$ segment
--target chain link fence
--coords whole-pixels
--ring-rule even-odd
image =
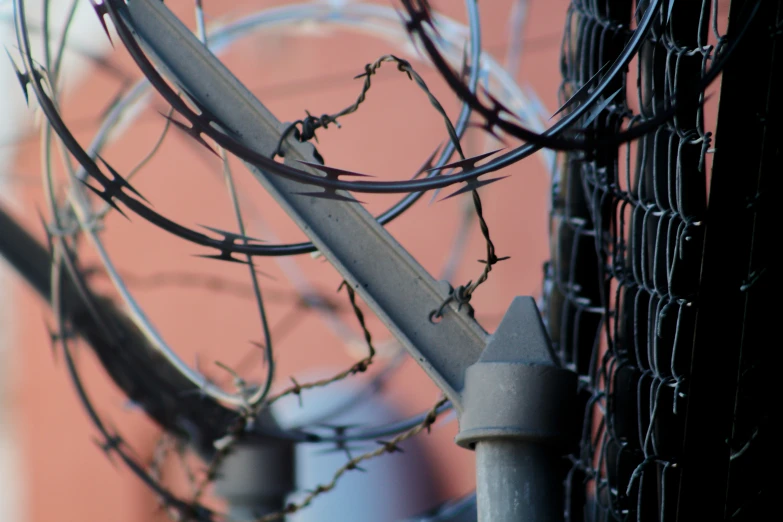
[[[743,342],[710,345],[699,358],[700,338],[710,327],[707,294],[730,299],[736,289],[725,279],[706,280],[706,266],[719,271],[720,255],[705,257],[705,230],[712,224],[712,241],[719,242],[721,223],[739,220],[710,191],[715,114],[705,113],[704,104],[678,107],[676,117],[634,143],[564,154],[562,176],[553,183],[551,262],[546,267],[545,306],[549,329],[563,360],[579,374],[584,417],[580,444],[570,456],[566,482],[566,520],[682,520],[701,488],[709,487],[711,472],[732,460],[715,417],[699,426],[707,411],[731,414],[732,372],[715,368],[713,358],[738,359]],[[733,41],[725,32],[728,2],[705,0],[654,4],[660,10],[634,61],[607,91],[618,93],[600,112],[583,118],[599,138],[652,121],[663,110],[674,106],[675,96],[700,84]],[[593,77],[619,56],[650,2],[623,0],[589,1],[573,0],[566,18],[561,63],[563,78],[560,95],[564,103],[590,84]],[[732,22],[763,26],[756,2],[733,2]],[[692,513],[701,520],[710,509],[727,518],[738,506],[723,513],[725,485],[713,484],[712,503]],[[723,87],[720,116],[746,103],[742,89],[729,93]],[[742,62],[742,56],[764,55],[749,44],[736,47],[735,61]],[[729,137],[725,142],[727,159],[745,155]],[[757,79],[770,74],[760,63],[754,67]],[[741,332],[742,316],[726,318]],[[773,14],[780,4],[772,1],[761,8]],[[734,257],[747,254],[738,241]],[[737,187],[737,171],[726,174]],[[720,122],[731,133],[729,116]],[[760,97],[772,92],[765,83]],[[752,227],[738,234],[752,237]],[[706,443],[712,452],[697,449]],[[756,44],[770,47],[770,39]]]

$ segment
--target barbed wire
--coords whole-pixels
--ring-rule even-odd
[[[75,139],[60,115],[57,99],[56,83],[48,74],[48,65],[41,67],[34,61],[27,38],[23,8],[21,8],[21,23],[17,23],[23,67],[18,73],[25,93],[30,86],[48,120],[46,130],[51,135],[52,128],[59,137],[63,159],[67,164],[68,152],[74,156],[80,165],[81,171],[69,166],[70,180],[82,180],[86,188],[104,200],[103,210],[95,212],[78,186],[68,196],[75,216],[66,215],[74,223],[59,223],[53,228],[59,233],[71,224],[80,226],[99,245],[95,233],[109,211],[114,209],[122,213],[124,208],[183,238],[209,243],[219,249],[219,254],[211,257],[232,261],[241,261],[234,254],[246,255],[251,275],[256,277],[250,255],[259,255],[263,246],[245,235],[235,194],[234,201],[240,232],[237,234],[216,229],[210,229],[219,239],[179,225],[151,209],[142,195],[131,186],[129,181],[159,150],[172,124],[183,125],[172,119],[177,106],[173,103],[160,136],[142,160],[124,177],[98,155],[101,139],[97,140],[98,146],[85,150]],[[156,458],[166,458],[156,454],[151,469],[145,470],[131,455],[122,453],[122,439],[103,428],[99,417],[95,414],[94,422],[104,437],[103,446],[107,454],[117,453],[131,470],[142,478],[178,517],[208,520],[221,515],[205,509],[198,503],[207,484],[211,482],[225,457],[230,452],[233,441],[239,440],[245,430],[246,417],[238,416],[227,426],[227,431],[222,438],[216,440],[215,451],[202,481],[194,484],[193,498],[189,501],[179,498],[162,486]],[[397,444],[431,426],[438,414],[448,410],[451,406],[443,400],[423,415],[388,425],[350,432],[334,430],[334,436],[322,436],[306,432],[289,432],[283,436],[301,440],[342,443],[351,440],[366,440],[373,437],[373,433],[395,434],[390,442],[383,442],[382,448],[351,459],[345,468],[338,471],[328,490],[332,488],[341,475],[360,462],[381,454],[399,451]],[[434,161],[437,150],[421,170],[414,175],[414,180],[426,172],[426,180],[441,176],[443,170],[460,166],[465,171],[469,161],[477,162],[476,158],[464,158],[458,138],[466,127],[469,110],[463,109],[456,125],[452,125],[443,109],[408,62],[390,54],[366,68],[365,88],[353,108],[334,117],[335,122],[338,117],[354,112],[362,102],[370,84],[370,77],[383,62],[392,61],[427,93],[431,103],[444,116],[450,139],[438,161]],[[469,292],[485,281],[493,265],[498,261],[486,222],[483,217],[480,199],[475,189],[500,178],[487,181],[478,181],[455,193],[451,197],[470,189],[482,231],[487,244],[487,258],[483,274]],[[232,395],[216,391],[206,380],[185,372],[201,394],[230,402],[244,409],[249,389],[234,370],[225,365],[226,370],[234,375],[238,393]],[[371,354],[353,366],[339,378],[366,370],[375,354],[371,336],[351,288],[347,287],[352,308],[358,319]],[[112,15],[115,3],[108,1],[104,4],[93,3],[102,21],[105,15]],[[51,216],[64,214],[57,203],[50,177]],[[477,78],[480,67],[477,54],[467,69],[468,76]],[[450,148],[459,151],[463,165],[446,165],[451,153]],[[116,282],[119,278],[108,261],[108,256],[101,255],[109,276]],[[71,262],[72,279],[86,288],[78,273],[81,269]],[[264,347],[268,349],[267,363],[272,364],[270,335],[266,331]],[[304,129],[306,121],[302,120],[298,138],[308,138],[311,129]],[[147,327],[145,332],[155,343],[165,346],[159,336],[150,334],[151,328]],[[306,386],[293,381],[295,386],[288,393],[298,395]],[[84,392],[74,366],[72,378],[78,389]],[[123,22],[117,23],[120,18],[112,17],[115,26],[123,37]],[[259,311],[263,314],[263,305],[258,298],[258,284],[254,283]],[[84,394],[85,409],[89,412],[96,412]],[[206,42],[206,34],[202,18],[199,31]],[[268,389],[272,376],[271,372],[261,389]],[[100,189],[88,184],[88,179],[99,182]],[[66,328],[60,328],[57,335],[65,337]],[[180,94],[171,89],[168,93],[179,98]],[[142,315],[138,315],[139,323],[147,324]],[[117,111],[122,102],[118,102],[110,112]],[[450,182],[436,186],[444,187],[460,181]],[[128,100],[132,91],[137,96],[139,91],[131,87]],[[259,400],[259,404],[268,405],[270,401]],[[415,198],[406,197],[408,206]],[[65,36],[59,48],[61,53],[65,42]],[[480,44],[474,43],[474,47],[480,50]],[[127,301],[127,293],[120,292]],[[225,144],[217,143],[218,147],[223,148]],[[265,398],[265,392],[261,392],[261,399]],[[313,497],[307,500],[305,505],[309,504]],[[83,296],[86,303],[90,299]],[[315,137],[314,127],[311,133]]]
[[[34,68],[33,67],[33,72],[31,77],[35,78],[39,76],[38,71]],[[170,497],[170,494],[166,495],[166,494],[165,494],[161,496],[167,499]],[[40,82],[35,82],[37,83],[39,88],[43,86],[42,85]],[[211,474],[209,473],[207,473],[208,477],[208,479]],[[242,238],[237,237],[236,239],[241,240]],[[358,308],[354,306],[355,310],[358,310]],[[159,145],[160,141],[160,139],[158,142]],[[158,147],[154,147],[153,149],[157,148]],[[196,499],[198,496],[199,495],[196,495]],[[120,178],[116,178],[114,179],[118,179]],[[53,104],[52,107],[54,107]],[[218,452],[219,454],[221,453],[219,452]],[[176,503],[177,502],[173,503],[176,504]]]
[[[608,62],[585,81],[584,87],[571,93],[572,98],[563,100],[563,105],[555,114],[559,113],[572,104],[576,106],[542,134],[559,134],[580,123],[580,118],[587,116],[586,121],[591,121],[610,104],[618,92],[608,91],[608,87],[620,76],[637,52],[651,29],[662,0],[652,0],[651,8],[643,10],[650,15],[642,17],[635,30],[631,32],[627,45],[614,62]],[[657,108],[654,117],[607,136],[597,136],[590,134],[589,125],[579,128],[580,132],[586,133],[585,138],[575,138],[582,141],[583,146],[574,146],[573,150],[588,150],[592,148],[616,147],[650,134],[673,119],[678,110],[696,110],[706,102],[703,92],[717,79],[742,38],[731,40],[706,74],[693,83],[682,87],[674,96],[668,105]],[[433,63],[459,97],[487,119],[482,126],[491,128],[498,127],[512,135],[518,134],[512,119],[507,116],[508,110],[490,97],[491,107],[484,105],[475,93],[468,92],[458,75],[450,68],[437,48],[426,27],[433,24],[427,13],[431,11],[426,0],[401,0],[410,17],[406,28],[421,42]],[[470,179],[502,169],[528,157],[542,149],[542,144],[528,143],[459,175],[471,174]],[[738,37],[744,34],[758,11],[759,3],[754,3],[751,7],[744,24],[737,32]]]
[[[366,325],[363,313],[356,303],[355,292],[351,286],[343,282],[337,290],[345,288],[353,310],[361,327],[369,351],[368,356],[359,361],[346,370],[328,378],[303,384],[299,384],[294,377],[289,378],[293,381],[293,386],[274,396],[267,398],[253,407],[249,407],[245,415],[245,421],[238,424],[236,428],[229,431],[225,437],[215,443],[217,451],[208,466],[203,480],[198,485],[192,501],[197,502],[208,484],[214,481],[222,464],[238,442],[243,439],[242,434],[244,427],[258,417],[262,408],[266,409],[279,400],[290,395],[296,395],[302,405],[302,391],[309,389],[321,388],[340,381],[352,375],[365,372],[373,361],[376,351],[372,343],[372,336]],[[235,382],[238,386],[245,387],[244,381],[230,368],[224,367],[235,376]]]
[[[340,127],[338,119],[356,112],[364,101],[372,85],[372,78],[384,63],[396,63],[398,71],[405,73],[410,80],[414,81],[421,90],[426,94],[431,105],[443,118],[451,143],[458,153],[464,158],[457,131],[451,122],[445,110],[437,99],[431,92],[423,79],[413,68],[409,61],[390,54],[381,57],[373,63],[365,65],[364,72],[354,77],[354,79],[364,78],[362,89],[355,102],[337,113],[324,115],[316,117],[307,112],[307,118],[293,122],[282,132],[273,156],[285,156],[282,147],[290,135],[300,142],[304,142],[314,139],[318,142],[315,132],[321,128],[326,129],[330,123]],[[425,164],[426,168],[432,167],[433,156]],[[416,175],[420,175],[425,169],[421,169]],[[318,157],[319,161],[323,164],[323,158]]]
[[[178,364],[180,368],[185,368],[165,345],[160,337],[154,333],[154,329],[140,312],[138,306],[129,298],[129,294],[122,284],[121,278],[116,275],[112,275],[112,280],[120,291],[120,293],[126,301],[130,308],[135,314],[134,319],[144,325],[145,332],[152,333],[154,344],[162,349],[169,359]],[[95,143],[91,146],[91,150],[96,151],[104,141],[111,124],[109,121],[107,121],[100,131]],[[128,97],[123,100],[129,100],[139,96],[143,90],[137,88],[142,85],[137,83],[137,86],[130,90]],[[122,103],[113,110],[108,120],[111,120],[119,115]],[[108,262],[108,258],[104,251],[102,254],[103,261],[111,273],[112,271],[111,265]],[[415,200],[416,194],[411,194],[404,202],[406,206]],[[446,153],[451,145],[447,144],[444,148],[444,152],[440,162],[447,157]],[[91,238],[96,244],[100,245],[100,239],[92,233]],[[483,63],[492,65],[491,58],[485,58]],[[401,206],[398,205],[393,209],[395,213],[400,211]],[[378,16],[379,13],[376,9],[370,12],[374,16]],[[384,220],[384,216],[389,217],[394,217],[388,213],[378,219]],[[471,77],[477,69],[471,66]],[[229,396],[217,394],[224,399],[230,399]],[[207,382],[197,379],[193,382],[200,383],[205,383]],[[474,21],[471,21],[471,31],[476,24]],[[521,92],[516,94],[524,100],[524,96]],[[280,253],[287,247],[283,247],[276,253]],[[207,389],[205,393],[216,393]],[[308,244],[304,243],[301,247],[306,248]],[[457,130],[459,131],[460,120],[457,125]],[[477,46],[471,43],[471,49]],[[236,399],[241,405],[241,398]],[[459,115],[462,118],[464,111]],[[290,245],[293,247],[298,247],[298,245]],[[260,248],[266,248],[266,246],[260,246]],[[511,84],[505,83],[506,87]],[[330,17],[331,21],[335,17]],[[81,178],[77,172],[77,177]],[[312,7],[311,5],[308,9]]]
[[[654,484],[661,499],[679,472],[676,460],[659,428],[681,412],[687,375],[677,359],[677,336],[692,323],[694,294],[682,285],[682,269],[693,256],[686,243],[699,235],[700,213],[681,186],[683,165],[701,174],[712,140],[701,121],[705,90],[718,76],[741,38],[719,38],[714,47],[701,40],[684,45],[675,36],[674,21],[684,13],[683,3],[661,0],[637,1],[636,30],[630,31],[630,13],[575,0],[569,13],[563,67],[567,77],[561,93],[563,118],[547,132],[532,132],[511,120],[515,113],[490,94],[465,85],[463,72],[454,72],[435,44],[434,17],[426,0],[403,0],[408,30],[418,39],[456,94],[465,102],[461,115],[476,110],[484,120],[477,126],[496,137],[498,129],[530,143],[478,166],[490,153],[466,159],[459,144],[461,124],[454,126],[409,62],[389,54],[365,68],[363,90],[354,104],[333,115],[309,116],[288,126],[274,153],[278,153],[289,135],[302,142],[315,138],[316,131],[359,109],[370,87],[370,78],[384,62],[393,62],[422,88],[446,121],[450,144],[461,159],[451,164],[445,151],[436,163],[437,150],[409,182],[345,182],[338,178],[352,173],[316,164],[326,178],[276,165],[274,173],[331,191],[340,188],[357,192],[415,192],[465,183],[447,198],[470,192],[488,254],[480,277],[454,290],[448,301],[464,306],[501,258],[496,255],[477,189],[504,178],[478,179],[547,146],[570,152],[562,183],[575,191],[569,200],[558,201],[553,216],[566,258],[557,257],[547,268],[548,307],[563,314],[559,319],[549,318],[563,357],[581,376],[587,406],[581,453],[569,456],[573,466],[567,482],[570,520],[584,516],[576,509],[589,493],[595,493],[594,516],[621,520],[642,509]],[[172,122],[211,149],[203,136],[213,139],[218,147],[270,170],[264,158],[210,127],[221,123],[207,114],[196,114],[161,76],[152,76],[154,86],[171,105],[164,129],[151,151],[124,178],[92,150],[82,149],[59,114],[57,80],[66,34],[62,38],[54,61],[47,46],[44,67],[33,61],[24,21],[19,28],[23,66],[17,73],[26,95],[30,86],[49,120],[44,129],[47,203],[54,224],[49,227],[55,286],[60,288],[63,262],[95,322],[107,337],[117,334],[102,318],[76,267],[71,244],[78,228],[93,234],[111,208],[123,212],[118,203],[172,234],[219,251],[215,259],[243,262],[233,255],[243,254],[255,279],[252,256],[302,252],[313,248],[309,243],[269,247],[246,237],[234,193],[240,234],[210,228],[218,238],[181,226],[151,209],[128,181],[157,152]],[[55,291],[51,302],[58,323],[51,340],[60,344],[78,392],[101,436],[100,447],[109,455],[118,455],[177,515],[207,520],[215,515],[197,503],[236,441],[242,436],[249,416],[239,416],[218,441],[214,455],[190,502],[181,500],[164,488],[155,463],[146,471],[116,432],[100,419],[81,385],[68,344],[72,336],[60,297]],[[425,415],[418,425],[406,428],[413,420],[353,433],[334,427],[334,437],[294,431],[278,436],[337,443],[372,438],[373,430],[397,430],[393,439],[374,451],[353,458],[301,502],[269,517],[279,517],[306,507],[317,496],[332,490],[341,476],[372,456],[400,451],[399,443],[429,427],[449,405],[443,400]],[[224,366],[234,377],[239,393],[222,395],[203,384],[199,392],[230,400],[244,409],[249,391],[257,393],[257,405],[267,406],[281,397],[324,386],[366,370],[375,355],[372,338],[351,288],[345,287],[371,354],[332,378],[301,385],[292,378],[293,386],[271,399],[266,396],[272,381],[272,350],[269,329],[264,326],[269,373],[264,386],[251,390],[232,367]],[[85,186],[105,201],[102,211],[93,213],[78,190],[69,195],[72,207],[82,206],[81,215],[69,216],[59,208],[51,175],[51,129],[60,136],[62,159],[72,179],[80,178],[67,154],[74,154],[85,174]],[[640,114],[632,113],[624,96],[626,71],[633,59],[655,61],[656,53],[665,55],[663,74],[652,66],[639,76],[650,83],[639,88]],[[102,24],[108,14],[135,61],[147,74],[155,69],[138,47],[114,2],[94,4]],[[636,428],[625,424],[616,408],[633,408],[618,390],[638,399],[640,414]],[[732,441],[733,458],[741,459],[758,435],[758,430],[741,441]],[[577,54],[596,50],[599,63],[576,71]],[[626,180],[622,181],[616,156],[606,150],[626,145]],[[630,140],[642,136],[637,171],[632,173]],[[676,172],[657,158],[663,148],[677,159]],[[594,38],[584,49],[570,40],[573,20],[579,38]],[[671,257],[660,258],[659,245],[675,237]],[[766,272],[750,272],[742,290],[749,290]],[[197,2],[199,33],[207,43],[202,6]],[[709,1],[702,1],[700,31],[708,21]],[[755,3],[739,36],[749,27],[761,3]],[[630,316],[650,319],[648,326],[628,325]],[[635,465],[612,469],[611,460],[629,459]],[[256,281],[254,292],[263,320],[264,308]],[[468,61],[471,78],[480,64]],[[664,346],[674,331],[674,346]],[[87,179],[99,182],[99,189],[86,183]],[[173,119],[176,111],[188,124]]]
[[[460,168],[464,170],[471,168],[477,162],[494,153],[485,153],[472,158],[466,158],[459,141],[459,137],[445,110],[437,98],[433,95],[420,75],[416,72],[408,61],[392,55],[384,55],[374,62],[365,66],[365,72],[354,78],[364,78],[363,87],[357,99],[353,104],[334,114],[325,114],[320,117],[314,117],[307,111],[308,117],[289,124],[281,135],[273,156],[285,156],[282,147],[285,140],[290,134],[301,143],[317,138],[315,132],[321,128],[326,129],[330,123],[339,126],[338,118],[354,113],[365,100],[372,84],[371,79],[383,63],[391,62],[397,64],[398,71],[405,73],[427,96],[432,106],[442,117],[452,144],[462,160],[439,167],[432,167],[433,155],[419,171],[417,175],[427,170],[455,169]],[[498,257],[495,253],[495,246],[491,239],[488,225],[484,217],[482,203],[477,189],[504,178],[503,177],[472,183],[444,198],[448,199],[470,191],[482,234],[486,242],[487,260],[479,260],[485,267],[475,283],[471,282],[457,288],[439,308],[434,317],[439,318],[446,305],[453,300],[458,301],[460,308],[469,302],[474,291],[487,280],[493,266],[510,257]],[[321,193],[309,193],[307,194],[340,199],[347,197],[330,191]],[[327,172],[351,174],[345,171],[312,165]],[[468,74],[469,69],[466,56],[462,76]],[[323,158],[317,155],[318,160],[323,164]],[[494,136],[494,132],[488,131]]]
[[[367,452],[352,458],[345,464],[336,470],[331,480],[327,483],[318,485],[299,502],[289,504],[281,511],[258,518],[255,522],[270,522],[281,519],[288,515],[296,512],[309,506],[315,498],[334,489],[341,477],[349,471],[359,469],[358,464],[385,454],[403,452],[400,444],[425,430],[429,433],[438,416],[440,408],[446,404],[446,399],[442,397],[432,408],[421,423],[405,432],[399,434],[389,441],[377,440],[380,447],[375,450]]]
[[[291,395],[297,395],[301,406],[302,399],[301,395],[304,390],[323,387],[340,381],[352,375],[365,372],[372,363],[377,352],[372,343],[372,336],[366,324],[363,312],[357,305],[355,291],[350,285],[343,281],[338,290],[345,288],[352,308],[362,330],[365,341],[369,352],[367,356],[354,364],[349,368],[329,378],[319,380],[304,384],[299,384],[292,376],[291,379],[293,386],[270,398],[266,402],[265,406],[269,406],[284,397]]]

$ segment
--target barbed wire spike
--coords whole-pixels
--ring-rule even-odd
[[[93,437],[94,444],[103,452],[114,467],[117,468],[117,463],[114,458],[113,453],[119,450],[119,449],[124,443],[123,439],[118,435],[110,435],[101,440],[96,437]]]
[[[332,454],[340,452],[345,453],[349,459],[353,458],[351,451],[354,450],[360,450],[364,446],[358,445],[360,444],[348,445],[343,442],[338,442],[332,447],[317,451],[316,454],[321,455]]]
[[[440,199],[438,202],[441,202],[459,195],[465,193],[474,191],[481,187],[485,186],[497,181],[507,178],[511,176],[503,176],[484,180],[473,180],[466,182],[465,186],[456,191],[451,194]]]
[[[476,163],[503,150],[503,148],[477,155],[470,158],[465,158],[439,167],[428,169],[431,171],[444,169],[448,168],[453,169],[460,168],[464,172],[472,170],[476,167]],[[466,186],[447,196],[437,201],[440,202],[470,190],[474,190],[480,187],[509,176],[503,176],[503,177],[480,181],[476,177],[466,181]],[[440,193],[441,189],[437,189],[433,194],[430,204],[432,204]],[[494,135],[492,131],[489,132]]]
[[[480,84],[479,89],[486,98],[492,103],[492,108],[490,109],[499,119],[501,114],[501,113],[505,114],[521,123],[521,121],[517,115],[510,109],[505,105],[496,97],[482,84]]]
[[[108,182],[103,185],[104,191],[90,185],[85,179],[78,179],[84,186],[90,190],[105,202],[120,213],[124,217],[129,220],[131,219],[127,215],[118,205],[114,200],[114,196],[113,192],[107,189]]]
[[[416,172],[412,178],[415,179],[423,175],[424,173],[432,171],[435,163],[435,159],[438,154],[443,146],[443,143],[440,143],[433,151],[427,159],[423,163]]]
[[[372,177],[371,175],[353,172],[342,169],[326,166],[318,163],[314,163],[301,160],[296,160],[302,164],[307,165],[324,173],[326,178],[335,181],[339,180],[339,176]],[[327,187],[323,187],[323,191],[319,192],[295,192],[294,194],[307,196],[324,199],[329,199],[339,201],[345,201],[355,203],[364,204],[364,202],[358,200],[352,195],[346,192],[345,194],[338,194],[336,189]]]
[[[134,194],[143,200],[146,204],[152,205],[146,197],[145,197],[137,190],[122,176],[102,157],[98,154],[98,158],[104,165],[109,171],[112,176],[111,183],[117,186],[122,188],[126,188]]]
[[[604,111],[624,89],[622,87],[610,95],[602,101],[591,108],[589,113],[587,114],[583,123],[583,127],[586,127],[592,123],[596,117]]]
[[[496,140],[504,145],[506,148],[510,146],[508,140],[501,136],[495,129],[499,128],[496,124],[489,121],[481,122],[477,122],[473,121],[468,123],[467,126],[469,128],[475,128],[480,129],[489,134]]]
[[[265,357],[265,361],[267,353],[266,350],[266,345],[260,342],[259,342],[251,340],[249,342],[250,344],[255,346],[256,347],[264,353]]]
[[[205,139],[201,136],[203,132],[196,123],[191,123],[191,127],[173,117],[163,113],[159,112],[165,119],[169,121],[187,135],[203,146],[218,158],[221,158],[220,154],[204,140]]]
[[[334,443],[334,446],[320,451],[318,454],[330,454],[340,452],[344,452],[350,461],[353,459],[352,450],[359,450],[363,447],[358,444],[351,445],[347,440],[339,440]],[[333,430],[335,436],[344,436],[349,429],[361,427],[363,425],[359,424],[331,425],[327,423],[319,423],[314,426],[323,427]]]
[[[435,163],[435,158],[443,145],[441,142],[436,148],[430,156],[425,161],[420,167],[413,177],[413,179],[416,179],[428,172],[432,171]],[[432,197],[429,202],[430,206],[434,202],[441,189],[434,189]],[[443,175],[442,171],[439,175]]]
[[[290,379],[294,386],[291,393],[297,396],[299,407],[303,407],[303,403],[302,392],[303,391],[302,387],[292,375]]]
[[[240,259],[233,257],[232,252],[230,251],[223,251],[218,254],[194,254],[193,257],[197,257],[205,259],[211,259],[236,263],[247,265],[249,265],[248,261]]]
[[[237,233],[227,231],[214,227],[206,225],[200,224],[202,228],[209,230],[217,234],[224,236],[223,242],[230,244],[228,245],[234,244],[235,241],[239,240],[249,242],[254,242],[263,243],[264,240],[247,236]]]
[[[427,0],[419,0],[417,3],[420,9],[406,6],[410,18],[406,19],[398,9],[398,14],[406,28],[406,30],[413,39],[414,36],[413,29],[421,24],[422,25],[428,25],[438,38],[442,39],[443,37],[436,27],[432,13],[432,9]]]
[[[428,169],[430,171],[440,170],[450,168],[461,168],[463,172],[473,170],[478,162],[503,150],[503,148],[480,154],[469,158],[465,158],[442,166]]]
[[[550,120],[571,106],[575,104],[579,105],[586,100],[593,93],[592,88],[597,84],[598,84],[604,72],[614,63],[608,60],[590,79],[577,89],[567,101],[561,105],[559,109],[551,115]]]
[[[214,259],[243,264],[255,267],[250,261],[240,259],[233,257],[234,251],[233,247],[237,245],[236,241],[244,241],[247,245],[252,242],[263,243],[263,240],[242,235],[237,233],[231,232],[205,225],[198,225],[223,237],[219,245],[213,246],[221,252],[218,254],[196,254],[193,256],[208,259]],[[255,270],[259,273],[268,277],[272,278],[272,276],[261,271]]]
[[[108,15],[108,11],[105,2],[110,0],[104,0],[100,3],[98,3],[94,0],[89,0],[97,16],[112,47],[114,47],[114,44],[105,21],[105,16]]]
[[[366,473],[367,471],[366,469],[360,466],[356,463],[351,461],[347,465],[346,463],[345,469],[346,471],[357,470]]]
[[[7,47],[4,47],[7,55],[15,72],[18,81],[21,87],[26,101],[26,104],[29,108],[29,97],[28,86],[30,83],[30,77],[28,73],[23,73],[16,63],[13,59],[10,52]]]
[[[377,439],[376,443],[384,447],[385,451],[388,453],[404,453],[404,450],[396,443],[388,441],[378,440]]]

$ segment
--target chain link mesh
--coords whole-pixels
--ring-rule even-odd
[[[707,187],[707,167],[711,141],[702,108],[681,110],[675,119],[630,145],[564,154],[562,174],[553,184],[551,225],[552,243],[551,260],[545,267],[545,315],[552,338],[564,361],[580,375],[580,391],[585,413],[579,446],[572,452],[566,482],[566,519],[570,521],[639,520],[674,520],[679,483],[687,383],[695,322]],[[672,102],[673,93],[700,80],[724,41],[718,32],[719,4],[710,0],[680,2],[660,4],[660,16],[633,63],[606,92],[622,91],[590,124],[600,138],[649,120]],[[559,95],[564,103],[605,65],[616,60],[649,2],[645,0],[573,0],[567,14],[561,60],[563,80]]]

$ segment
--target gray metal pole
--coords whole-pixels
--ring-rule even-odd
[[[516,297],[478,361],[467,369],[463,394],[463,412],[456,441],[460,446],[476,449],[478,521],[483,522],[558,522],[564,519],[563,486],[558,471],[565,448],[575,431],[576,374],[559,367],[533,298]]]
[[[540,445],[532,443],[522,443],[512,440],[497,440],[477,443],[476,452],[477,483],[476,487],[479,522],[546,522],[563,520],[562,496],[554,493],[562,489],[562,483],[556,472],[559,456],[551,451],[542,451]]]
[[[250,170],[387,326],[434,381],[447,395],[459,413],[460,429],[456,442],[467,449],[479,448],[477,459],[479,486],[478,502],[482,522],[546,522],[563,520],[563,486],[557,479],[557,460],[573,431],[576,374],[559,367],[533,298],[516,297],[496,332],[489,337],[471,316],[452,303],[440,322],[431,322],[429,313],[439,308],[447,292],[359,204],[302,196],[303,185],[269,174],[250,164]],[[156,0],[132,0],[121,15],[134,29],[139,42],[163,71],[248,147],[267,155],[275,149],[283,125],[226,69],[162,3]],[[300,159],[312,161],[312,146],[288,140],[285,163]],[[364,262],[367,251],[373,253],[373,263]]]
[[[468,308],[452,304],[437,324],[430,320],[430,314],[439,308],[449,294],[449,285],[435,280],[375,219],[364,207],[357,203],[313,197],[301,194],[320,190],[266,172],[254,165],[248,165],[249,170],[390,330],[460,411],[461,407],[459,391],[463,386],[464,369],[477,359],[487,341],[487,334],[468,312]],[[235,134],[236,138],[245,146],[268,157],[275,149],[285,127],[193,34],[160,0],[131,0],[119,13],[134,28],[138,42],[153,62],[204,108]],[[298,142],[292,137],[285,141],[285,163],[317,176],[323,173],[299,161],[316,163],[313,144]],[[373,254],[372,262],[365,261],[368,251]]]

